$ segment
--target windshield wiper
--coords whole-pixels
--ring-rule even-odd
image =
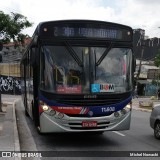
[[[96,61],[96,66],[99,66],[103,60],[109,52],[113,46],[114,45],[112,41],[109,46],[104,52],[97,62]]]
[[[80,67],[83,67],[83,63],[78,56],[69,43],[70,42],[65,41],[65,46],[69,52],[70,54],[74,59]]]

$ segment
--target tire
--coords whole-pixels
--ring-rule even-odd
[[[25,114],[26,117],[29,117],[29,115],[26,108],[27,108],[27,102],[26,98],[24,98],[24,102]]]
[[[25,116],[28,117],[29,117],[29,115],[26,109],[25,110]]]
[[[42,136],[46,134],[41,132],[39,127],[36,127],[37,133]]]
[[[39,116],[38,118],[39,115],[37,114],[40,114],[36,112],[39,112],[35,110],[36,107],[33,101],[32,102],[32,110],[33,120],[36,127],[40,126],[39,125]]]
[[[154,127],[154,134],[155,138],[160,140],[160,121],[157,121]]]

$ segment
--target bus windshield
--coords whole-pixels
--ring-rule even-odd
[[[83,45],[79,46],[64,44],[66,45],[45,45],[41,46],[41,57],[40,62],[41,78],[40,83],[41,81],[41,89],[58,94],[81,94],[100,93],[98,94],[105,93],[123,93],[132,90],[132,70],[131,72],[132,64],[132,50],[129,48],[112,48],[101,46],[89,46]]]

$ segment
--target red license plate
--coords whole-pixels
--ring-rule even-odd
[[[82,123],[82,127],[97,127],[97,122],[95,121],[83,121]]]

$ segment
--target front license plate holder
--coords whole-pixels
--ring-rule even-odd
[[[82,121],[82,127],[85,128],[97,127],[97,121]]]

